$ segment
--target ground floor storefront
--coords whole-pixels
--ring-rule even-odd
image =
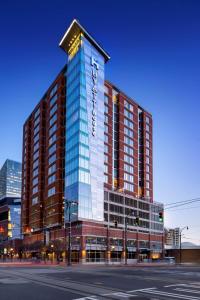
[[[163,237],[162,233],[158,233],[139,230],[127,230],[125,233],[124,229],[118,228],[108,228],[103,224],[88,222],[77,222],[79,223],[73,224],[70,231],[66,228],[47,230],[39,233],[35,232],[25,236],[23,241],[24,247],[24,256],[40,257],[41,259],[63,261],[67,261],[69,256],[72,263],[80,263],[84,264],[99,263],[126,263],[142,262],[161,259],[163,256]]]

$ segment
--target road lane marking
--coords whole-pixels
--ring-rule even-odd
[[[158,295],[168,297],[174,298],[178,298],[190,300],[194,300],[198,299],[198,300],[200,299],[199,297],[189,296],[181,294],[168,293],[168,292],[159,291],[153,290],[155,291],[148,290],[150,291],[144,291],[141,293],[146,293],[154,295]]]
[[[139,292],[142,291],[149,290],[158,289],[155,287],[150,287],[152,288],[148,288],[133,290],[127,292],[129,293]]]
[[[200,291],[188,289],[177,288],[175,289],[174,290],[186,292],[198,294],[200,294]]]

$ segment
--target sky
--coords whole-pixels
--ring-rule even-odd
[[[81,23],[112,57],[106,66],[106,78],[152,113],[154,122],[153,135],[154,167],[154,201],[169,203],[200,197],[200,70],[200,1],[196,0],[119,0],[85,1],[47,0],[12,1],[8,0],[0,3],[0,148],[0,167],[7,158],[21,161],[22,153],[22,130],[23,124],[50,84],[67,61],[66,55],[58,46],[59,42],[68,26],[75,17]],[[165,223],[166,227],[189,226],[189,230],[185,234],[185,241],[200,244],[200,217],[200,202],[189,206],[165,211]]]

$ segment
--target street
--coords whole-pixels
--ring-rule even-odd
[[[69,267],[61,266],[46,266],[40,265],[26,266],[0,265],[0,300],[9,300],[13,299],[18,300],[45,300],[92,299],[153,299],[186,299],[195,300],[200,299],[200,267],[194,266],[127,266],[76,266]]]

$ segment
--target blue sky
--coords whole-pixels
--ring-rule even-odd
[[[24,121],[37,103],[56,75],[66,62],[66,55],[57,47],[60,39],[73,18],[77,18],[111,55],[111,59],[106,68],[106,78],[118,86],[153,114],[154,122],[154,200],[167,203],[195,198],[200,196],[200,124],[199,120],[200,108],[200,17],[200,2],[192,0],[166,0],[94,1],[68,1],[64,0],[48,1],[12,1],[8,0],[0,3],[0,34],[1,38],[0,57],[0,85],[1,89],[0,100],[0,166],[6,158],[21,160],[22,128]],[[200,205],[196,204],[195,208],[171,211],[165,214],[165,222],[167,226],[187,226],[191,227],[186,236],[193,242],[200,243],[198,232],[200,228],[199,214],[200,210]]]

